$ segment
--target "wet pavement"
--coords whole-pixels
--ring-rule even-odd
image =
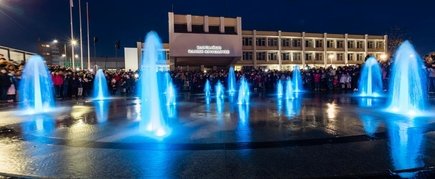
[[[274,178],[340,177],[433,177],[435,162],[435,115],[407,117],[388,113],[383,110],[387,99],[356,98],[348,94],[327,95],[323,94],[301,94],[294,100],[279,100],[269,95],[252,97],[250,106],[238,105],[233,98],[225,98],[224,102],[217,102],[213,97],[207,105],[203,95],[181,94],[175,107],[167,108],[170,117],[166,122],[171,127],[170,135],[165,138],[156,138],[145,135],[141,129],[139,100],[132,98],[119,98],[106,101],[69,101],[59,102],[55,112],[48,114],[28,115],[11,105],[1,106],[0,117],[0,176],[18,176],[68,178],[150,178]],[[430,99],[431,104],[427,111],[435,111],[434,99]]]

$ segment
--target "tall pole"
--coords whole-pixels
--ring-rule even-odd
[[[87,18],[87,57],[88,55],[87,60],[87,66],[89,70],[91,69],[90,56],[90,35],[89,28],[90,30],[89,25],[89,9],[88,2],[86,2],[86,6]]]
[[[70,19],[71,35],[71,52],[72,56],[71,54],[72,68],[74,72],[75,68],[75,62],[74,57],[75,59],[74,48],[74,44],[72,43],[74,39],[73,30],[73,17],[72,12],[73,4],[73,0],[70,0]]]
[[[83,44],[82,29],[82,14],[81,9],[82,11],[81,6],[81,0],[78,0],[79,4],[79,22],[80,26],[79,24],[80,28],[80,51],[81,55],[80,53],[81,70],[83,70],[84,66],[83,65]]]

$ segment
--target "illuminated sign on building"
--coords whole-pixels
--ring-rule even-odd
[[[230,54],[230,50],[226,49],[223,49],[222,46],[218,46],[214,45],[211,46],[207,45],[199,45],[194,49],[189,49],[187,50],[188,54],[223,54],[227,55]]]

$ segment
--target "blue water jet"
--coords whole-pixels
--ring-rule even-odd
[[[383,88],[382,84],[381,73],[382,73],[381,68],[377,60],[373,57],[369,57],[364,64],[362,68],[359,83],[359,96],[366,97],[378,97],[381,95]]]
[[[229,96],[234,96],[234,95],[236,91],[236,78],[234,70],[234,68],[232,67],[229,68],[228,79],[227,78],[228,82],[228,90]]]
[[[53,86],[52,82],[51,75],[48,71],[46,66],[41,56],[32,56],[27,62],[22,73],[19,89],[20,94],[19,96],[21,103],[19,103],[19,108],[31,114],[48,112],[54,107]]]
[[[388,110],[394,113],[405,115],[413,116],[421,114],[425,108],[427,103],[426,83],[427,79],[424,68],[423,62],[419,55],[409,41],[404,41],[406,42],[402,43],[396,52],[394,58],[394,62],[392,68],[392,72],[390,80],[390,94],[389,105]]]
[[[174,85],[172,81],[172,79],[169,73],[167,72],[165,72],[165,80],[166,84],[165,86],[166,90],[165,91],[166,101],[166,105],[168,106],[172,105],[175,106],[176,104],[176,90]]]
[[[220,81],[218,81],[215,87],[216,99],[223,99],[224,97],[224,87]]]
[[[211,91],[211,86],[209,80],[207,79],[205,84],[204,87],[204,92],[206,104],[209,104],[210,103]]]
[[[302,79],[301,72],[298,66],[294,66],[293,73],[292,72],[293,87],[293,91],[297,93],[302,92],[304,91],[303,87],[303,83]]]
[[[281,80],[278,80],[276,87],[277,98],[280,99],[283,97],[284,90],[283,89],[283,85]]]
[[[96,100],[104,100],[110,97],[108,89],[108,84],[104,73],[102,69],[99,69],[96,74],[95,76],[93,88],[93,99]]]
[[[243,104],[248,105],[250,100],[250,92],[249,85],[246,79],[243,77],[240,81],[240,85],[238,93],[238,103],[239,105]]]
[[[293,84],[292,81],[289,77],[286,82],[285,97],[286,100],[294,99],[294,93],[293,95],[294,91],[293,86],[294,82]]]
[[[165,80],[165,73],[159,72],[159,65],[165,65],[166,63],[164,54],[162,52],[163,46],[156,32],[149,32],[146,37],[142,57],[142,63],[138,85],[138,95],[141,101],[141,125],[148,133],[151,137],[163,137],[169,135],[170,128],[167,125],[167,113],[162,110],[166,109],[165,102],[166,97],[165,94],[167,83]]]

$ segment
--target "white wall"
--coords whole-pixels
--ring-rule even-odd
[[[137,70],[138,68],[138,52],[137,48],[124,48],[124,52],[125,56],[124,61],[125,59],[125,69],[128,70]]]

